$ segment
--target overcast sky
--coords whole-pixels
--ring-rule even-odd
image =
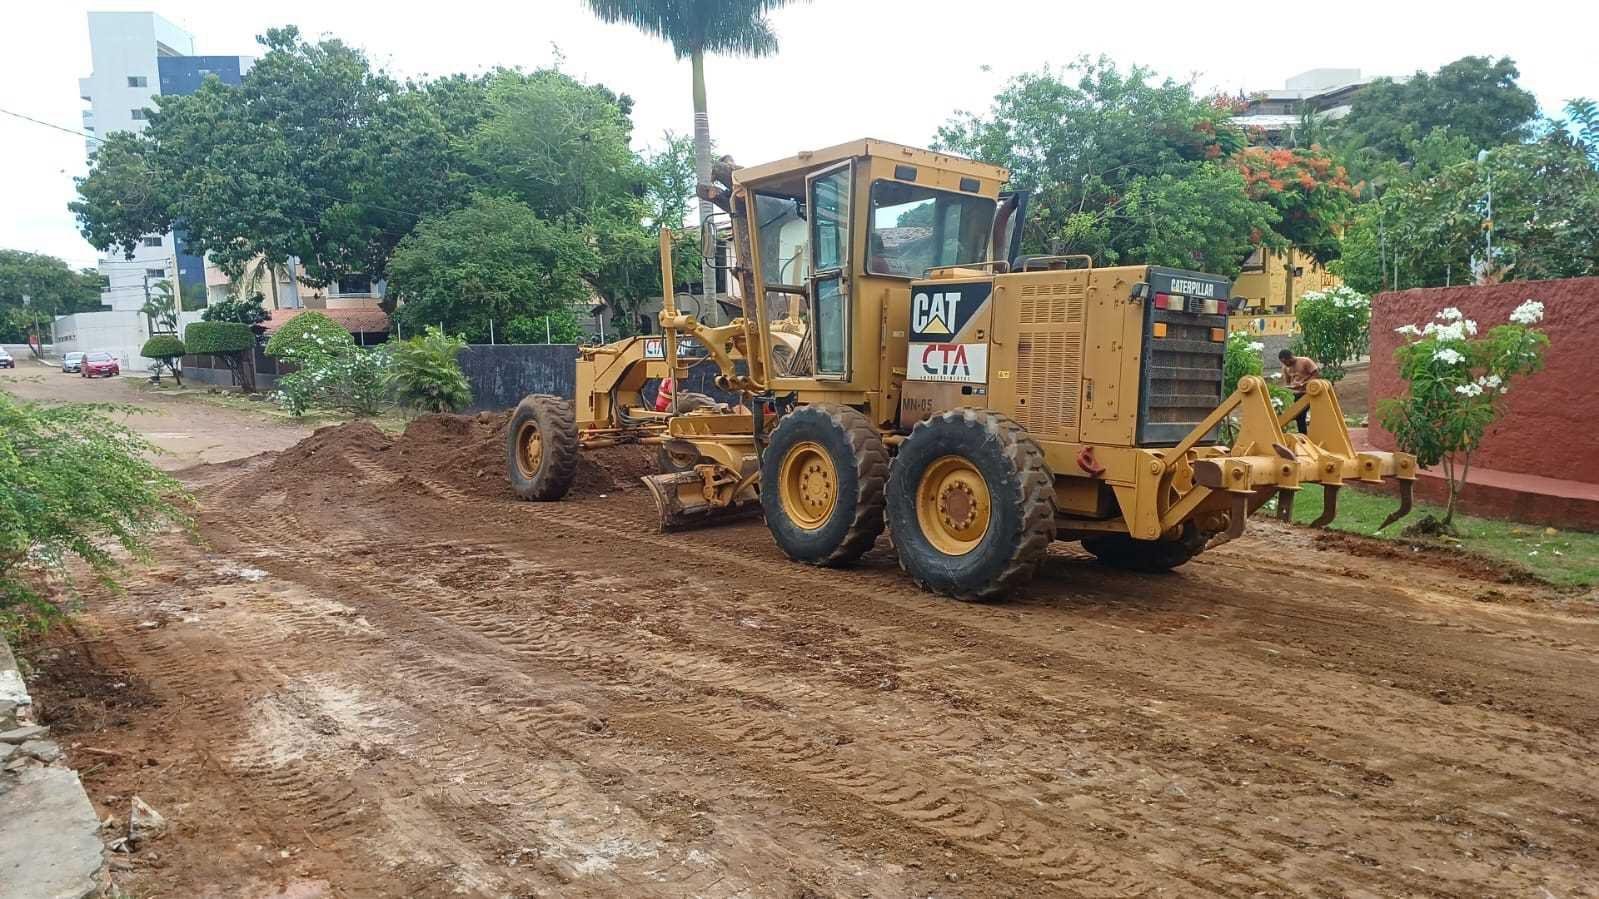
[[[747,165],[866,135],[921,146],[956,108],[983,109],[1009,75],[1103,53],[1123,64],[1141,63],[1173,76],[1232,92],[1281,87],[1285,77],[1313,67],[1357,67],[1369,74],[1398,74],[1435,67],[1467,54],[1510,55],[1520,66],[1523,84],[1551,114],[1572,96],[1599,96],[1593,36],[1599,28],[1599,6],[1548,0],[1437,3],[1352,0],[1306,5],[1299,15],[1292,4],[1224,4],[1191,2],[1071,3],[1060,0],[813,0],[775,15],[782,53],[767,60],[713,59],[707,66],[712,131],[720,149]],[[81,125],[77,78],[90,73],[87,10],[152,10],[194,33],[201,54],[257,54],[254,36],[272,26],[295,23],[307,36],[333,35],[366,49],[376,63],[403,77],[479,71],[499,65],[530,68],[551,63],[557,48],[567,72],[632,95],[638,143],[649,146],[664,130],[692,131],[688,64],[676,62],[667,46],[624,26],[606,26],[590,17],[582,0],[545,0],[500,4],[468,0],[415,4],[361,0],[283,0],[259,5],[166,0],[154,3],[7,0],[0,40],[0,107],[71,128]],[[79,237],[65,205],[74,197],[73,177],[85,172],[83,138],[0,116],[0,247],[53,254],[85,267],[98,255]]]

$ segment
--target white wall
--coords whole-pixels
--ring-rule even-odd
[[[149,336],[146,317],[138,311],[121,310],[74,314],[56,317],[54,353],[59,356],[71,352],[106,351],[118,359],[124,371],[149,371],[151,361],[137,354]],[[189,323],[201,320],[201,312],[180,312],[178,331],[180,337]]]

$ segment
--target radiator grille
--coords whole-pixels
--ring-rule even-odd
[[[1086,294],[1084,282],[1024,286],[1018,291],[1017,394],[1016,420],[1035,436],[1074,439],[1079,425],[1083,355],[1083,319]]]

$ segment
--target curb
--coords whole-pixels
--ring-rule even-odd
[[[34,724],[34,707],[9,646],[0,638],[0,899],[80,899],[100,894],[107,883],[105,849],[99,835],[101,824],[76,772],[67,766],[59,746],[48,738],[49,727]]]

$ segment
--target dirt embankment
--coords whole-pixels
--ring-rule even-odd
[[[118,883],[134,895],[274,897],[357,896],[921,896],[1594,895],[1599,876],[1599,795],[1592,780],[1593,734],[1599,730],[1599,617],[1590,601],[1523,584],[1487,584],[1444,565],[1370,554],[1266,522],[1164,578],[1104,570],[1070,545],[1056,546],[1033,586],[1003,604],[962,604],[920,593],[899,571],[887,539],[850,570],[819,570],[785,561],[758,520],[663,536],[635,479],[648,455],[639,448],[589,456],[578,493],[564,503],[516,503],[503,485],[504,421],[493,417],[425,417],[396,439],[359,424],[321,431],[285,453],[208,471],[199,489],[203,546],[172,538],[121,595],[90,591],[83,620],[48,645],[35,691],[103,813],[120,812],[135,792],[175,822],[164,840],[123,860]]]

